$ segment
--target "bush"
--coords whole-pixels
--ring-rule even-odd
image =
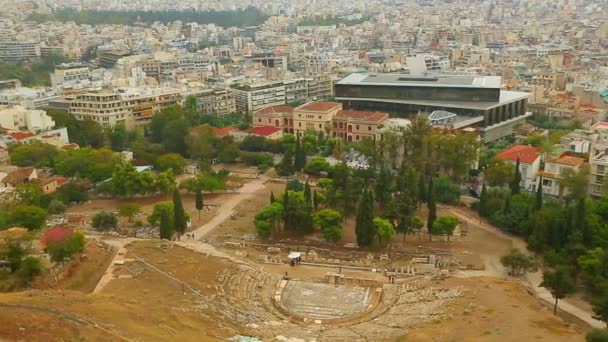
[[[272,154],[264,152],[252,152],[240,151],[240,158],[242,162],[248,165],[254,166],[265,165],[273,165],[273,158]]]
[[[323,172],[328,172],[330,169],[330,165],[325,158],[318,156],[313,158],[312,159],[312,160],[306,164],[304,168],[304,172],[311,175],[318,176]]]
[[[67,209],[67,207],[62,201],[58,200],[53,200],[49,203],[48,208],[48,212],[51,214],[58,214],[65,213]]]
[[[26,285],[30,283],[33,279],[33,278],[41,273],[42,269],[41,263],[39,259],[31,256],[28,256],[22,260],[21,265],[17,273],[18,276],[23,284]]]
[[[94,216],[92,221],[92,225],[96,230],[103,231],[111,229],[116,229],[118,221],[116,215],[110,212],[101,211]]]
[[[67,258],[71,258],[75,254],[82,251],[85,243],[84,235],[81,231],[76,231],[69,237],[65,240],[61,242],[51,243],[47,246],[47,250],[51,257],[51,260],[55,262],[61,262]]]
[[[608,342],[608,329],[592,329],[591,331],[587,333],[586,337],[586,341],[589,342]]]

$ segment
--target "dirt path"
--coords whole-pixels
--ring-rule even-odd
[[[489,224],[475,214],[474,216],[469,210],[456,207],[441,205],[440,207],[451,212],[471,225],[493,234],[502,239],[506,239],[511,241],[514,247],[520,249],[523,253],[528,253],[526,242],[521,238],[509,235],[494,226]],[[568,303],[567,299],[559,301],[558,308],[584,321],[594,328],[605,328],[605,323],[593,318],[592,313]],[[525,280],[532,289],[537,297],[552,305],[554,304],[555,299],[549,291],[540,285],[542,281],[542,271],[530,272],[526,273]],[[466,276],[487,275],[504,278],[506,276],[502,266],[497,258],[493,258],[488,256],[481,256],[487,269],[486,271],[472,272],[463,272]]]
[[[126,245],[135,240],[131,238],[122,238],[120,239],[114,239],[102,240],[106,243],[117,248],[118,249],[114,257],[93,291],[93,293],[99,293],[113,278],[113,273],[116,263],[116,262],[125,261],[124,257],[126,253]]]
[[[244,185],[239,189],[239,193],[231,197],[220,205],[215,216],[207,223],[189,232],[194,234],[196,241],[204,237],[233,214],[236,206],[242,201],[250,197],[257,191],[263,188],[268,178],[266,176],[262,176]]]

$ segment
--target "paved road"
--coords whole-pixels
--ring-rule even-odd
[[[456,207],[442,205],[439,207],[449,210],[463,220],[501,238],[511,240],[513,246],[528,254],[526,242],[521,238],[507,234],[495,227],[487,223],[483,220],[480,221],[478,217],[472,216],[466,211]],[[558,304],[558,309],[566,312],[584,321],[594,328],[605,328],[606,324],[604,322],[597,320],[592,317],[592,313],[586,311],[567,302],[567,300],[560,300]],[[530,272],[526,273],[525,280],[532,289],[537,297],[553,305],[555,300],[549,291],[539,285],[542,281],[542,273],[540,272]],[[504,277],[504,274],[496,274],[493,276]]]

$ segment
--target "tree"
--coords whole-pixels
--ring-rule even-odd
[[[111,129],[110,138],[111,146],[112,150],[117,151],[122,151],[127,148],[128,137],[128,133],[124,122],[119,122]]]
[[[592,307],[594,312],[594,318],[602,321],[608,324],[608,292],[606,292],[607,288],[605,288],[603,293],[593,299],[592,303]]]
[[[542,174],[541,174],[537,188],[536,192],[536,196],[535,209],[539,209],[542,208],[543,200],[543,187],[542,182],[543,184],[543,179]]]
[[[460,188],[457,184],[453,183],[447,175],[440,175],[434,184],[436,200],[442,203],[455,204],[459,202],[461,193]]]
[[[281,162],[277,166],[277,171],[280,176],[288,176],[294,174],[293,153],[287,150],[283,155]]]
[[[160,239],[165,239],[169,240],[172,238],[173,232],[173,228],[171,224],[172,222],[171,217],[170,219],[169,214],[167,211],[163,211],[160,215]]]
[[[543,280],[540,286],[547,288],[551,293],[555,299],[554,310],[554,314],[557,315],[557,310],[558,300],[564,298],[568,295],[572,293],[576,290],[575,283],[570,271],[571,270],[564,266],[559,266],[554,270],[550,270],[543,272]]]
[[[378,217],[373,218],[373,222],[375,229],[375,234],[378,240],[379,245],[383,246],[389,241],[396,232],[394,226],[389,220]]]
[[[48,208],[48,213],[51,214],[61,214],[66,212],[67,208],[67,207],[63,202],[59,200],[53,199],[49,204]]]
[[[482,189],[480,195],[479,201],[477,206],[478,214],[483,217],[487,215],[487,204],[488,198],[487,191],[485,183],[482,185]]]
[[[520,168],[520,161],[518,157],[517,159],[513,173],[513,177],[511,182],[510,184],[511,194],[514,195],[519,194],[521,185],[520,185],[522,178]]]
[[[300,141],[299,136],[297,139],[295,152],[294,167],[295,171],[297,172],[301,172],[304,167],[306,163],[306,153]]]
[[[12,164],[23,167],[33,166],[36,167],[53,167],[58,156],[59,156],[60,152],[55,146],[48,144],[35,141],[27,144],[15,144],[10,146],[9,151]]]
[[[593,329],[587,333],[586,338],[586,342],[608,342],[608,329]]]
[[[180,155],[176,153],[167,153],[169,154],[164,154],[158,157],[155,164],[158,169],[162,171],[165,171],[170,169],[173,170],[174,174],[178,175],[182,173],[184,168],[187,164],[184,158]]]
[[[570,168],[562,168],[561,176],[558,182],[560,186],[568,190],[568,198],[572,200],[579,200],[587,196],[587,192],[589,172],[589,168],[581,168],[580,170],[576,171]]]
[[[341,225],[342,217],[341,213],[335,210],[331,209],[323,209],[315,214],[314,219],[314,223],[319,229],[323,238],[327,241],[331,242],[335,242],[339,241],[342,237],[342,227]]]
[[[41,208],[34,206],[27,206],[21,205],[14,208],[11,217],[11,223],[16,226],[21,226],[29,229],[30,230],[37,230],[44,226],[46,222],[47,216],[47,211]]]
[[[433,178],[431,178],[429,182],[428,194],[427,201],[428,212],[427,221],[427,229],[429,234],[429,238],[432,242],[432,231],[434,223],[437,217],[435,197],[435,192],[433,186]]]
[[[94,215],[92,221],[92,225],[96,230],[103,231],[111,229],[116,229],[118,222],[117,218],[115,214],[111,212],[101,211]]]
[[[118,209],[118,215],[120,216],[127,217],[129,222],[132,222],[133,217],[139,213],[141,209],[140,205],[139,205],[135,203],[127,203],[120,205]]]
[[[173,193],[174,222],[173,227],[179,234],[184,234],[187,227],[187,214],[184,209],[181,198],[181,196],[178,189],[175,189]]]
[[[41,206],[44,193],[40,185],[36,183],[25,183],[17,185],[15,191],[14,195],[18,202],[25,205]]]
[[[510,268],[509,274],[513,276],[519,276],[527,272],[532,270],[536,267],[536,263],[533,257],[526,255],[519,250],[514,248],[508,253],[502,256],[500,260],[502,265]]]
[[[202,188],[201,190],[200,188],[196,190],[195,195],[195,208],[197,209],[199,216],[199,221],[201,212],[203,209],[204,208],[203,197]]]
[[[86,182],[82,181],[77,181],[73,180],[60,187],[55,193],[55,197],[60,200],[64,203],[80,203],[88,201],[89,195],[87,190],[88,186]]]
[[[71,258],[74,254],[79,253],[83,250],[85,245],[85,241],[84,234],[79,231],[75,231],[66,239],[62,241],[49,243],[47,245],[47,249],[52,261],[57,262],[63,261],[68,258]]]
[[[485,180],[489,186],[503,186],[509,182],[513,177],[513,168],[509,164],[502,160],[497,160],[494,164],[488,167],[485,171]]]
[[[372,245],[376,236],[375,226],[373,220],[374,217],[373,212],[373,197],[370,191],[366,189],[364,190],[358,205],[355,230],[357,239],[358,246],[363,247],[368,247]]]
[[[254,224],[256,228],[256,232],[258,236],[265,239],[270,237],[277,230],[280,225],[280,222],[284,214],[283,205],[277,201],[264,208],[255,215],[254,220]]]
[[[319,176],[323,172],[328,172],[330,168],[330,165],[324,157],[318,156],[316,156],[310,160],[306,165],[304,168],[304,172],[311,175],[315,176]]]
[[[271,191],[270,198],[270,204],[274,203],[276,200],[274,194],[275,193]]]
[[[21,246],[20,242],[16,241],[10,241],[7,250],[6,254],[6,258],[9,263],[9,266],[12,273],[16,272],[21,266],[22,260],[26,253],[26,249]]]
[[[459,223],[458,217],[451,215],[446,215],[438,218],[434,221],[432,230],[434,234],[443,234],[447,236],[448,242],[452,234],[455,228]]]
[[[26,256],[22,261],[19,269],[17,273],[23,285],[27,285],[38,275],[42,273],[42,267],[40,259],[32,256]]]

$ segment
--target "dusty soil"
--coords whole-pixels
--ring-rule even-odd
[[[583,334],[570,328],[560,318],[553,316],[550,310],[542,305],[521,286],[515,282],[493,278],[479,277],[465,279],[451,278],[444,283],[450,286],[463,286],[466,290],[466,296],[458,300],[448,309],[451,313],[449,320],[436,321],[429,325],[413,329],[400,340],[415,341],[529,341],[533,340],[574,342],[584,340]]]
[[[73,290],[89,293],[92,292],[110,263],[116,251],[116,249],[104,243],[89,238],[82,254],[71,261],[66,266],[68,274],[64,279],[55,284],[50,283],[49,275],[47,274],[37,279],[32,287],[38,289],[45,289],[50,288],[54,289]]]

